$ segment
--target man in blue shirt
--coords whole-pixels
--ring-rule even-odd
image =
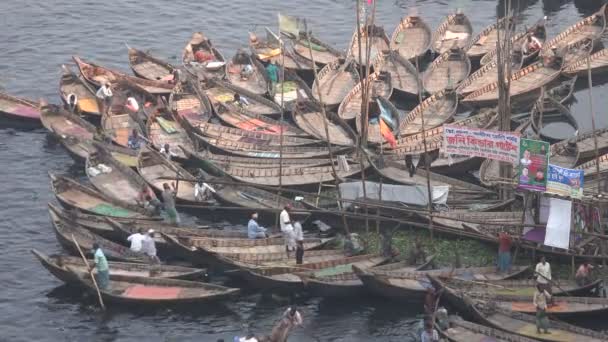
[[[267,237],[266,234],[267,229],[258,225],[257,221],[258,217],[258,213],[254,212],[251,216],[251,218],[248,223],[248,238],[252,239],[265,238]]]
[[[109,268],[107,260],[103,252],[99,246],[97,242],[93,244],[94,260],[94,265],[90,267],[91,272],[95,267],[97,270],[96,280],[98,287],[102,290],[108,288],[110,278],[109,273]]]

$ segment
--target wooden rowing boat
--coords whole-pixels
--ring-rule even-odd
[[[604,73],[604,72],[608,71],[608,48],[602,49],[590,55],[590,62],[591,72],[594,74]],[[586,76],[588,73],[588,69],[587,58],[582,58],[577,61],[572,63],[571,63],[564,68],[563,72],[568,75],[573,75]]]
[[[86,62],[77,56],[73,56],[73,58],[83,76],[88,82],[97,87],[101,87],[101,83],[108,83],[112,84],[120,80],[126,80],[136,84],[151,94],[170,94],[175,84],[164,81],[154,81],[128,75],[88,62]]]
[[[557,79],[560,74],[562,61],[560,57],[546,57],[545,60],[535,63],[520,70],[511,75],[510,79],[511,85],[510,95],[513,102],[522,103],[531,98],[538,98],[539,93],[541,88],[548,85]],[[481,106],[494,105],[498,100],[498,83],[494,82],[479,89],[465,96],[461,102],[468,105]]]
[[[454,47],[464,49],[468,46],[472,38],[473,29],[467,16],[458,11],[456,13],[448,15],[442,22],[433,34],[431,49],[438,54],[442,54],[450,49]]]
[[[171,158],[180,161],[184,161],[188,158],[179,146],[186,146],[187,148],[194,149],[195,145],[185,127],[189,123],[181,124],[185,120],[180,120],[177,116],[163,108],[149,117],[146,123],[146,130],[149,142],[155,149],[160,150],[168,145]]]
[[[446,89],[454,89],[464,80],[468,77],[471,69],[471,64],[466,52],[462,49],[449,49],[438,56],[427,68],[423,76],[422,81],[424,88],[428,93],[433,94]]]
[[[151,216],[142,208],[138,206],[123,203],[106,196],[99,192],[85,186],[69,178],[49,173],[51,180],[51,187],[57,199],[64,208],[71,209],[76,209],[90,214],[124,218],[160,220],[160,218]]]
[[[199,124],[207,122],[213,115],[213,108],[209,99],[203,91],[202,93],[194,81],[189,81],[181,83],[174,88],[169,98],[169,105],[172,111],[189,127],[198,127]]]
[[[599,11],[569,27],[543,45],[540,54],[542,56],[551,54],[552,49],[559,51],[564,49],[569,45],[571,45],[585,39],[595,39],[600,37],[605,30],[606,26],[606,15],[608,8],[605,4]]]
[[[418,76],[418,72],[415,66],[407,59],[402,57],[398,52],[388,50],[386,51],[382,51],[379,57],[374,62],[373,66],[375,71],[388,72],[391,76],[391,80],[395,93],[410,98],[418,98],[421,86],[421,82]]]
[[[346,124],[339,116],[332,112],[326,112],[326,116],[323,116],[323,112],[320,104],[314,101],[306,100],[307,101],[299,100],[294,109],[292,116],[293,121],[298,127],[311,136],[322,141],[328,142],[334,145],[353,147],[357,138],[351,127]],[[283,136],[284,142],[287,137]],[[324,128],[327,127],[327,134]]]
[[[46,128],[49,133],[59,137],[80,139],[81,140],[92,140],[96,131],[96,127],[79,116],[72,113],[54,104],[49,104],[44,101],[41,101],[40,106],[41,119],[42,125]]]
[[[476,37],[471,40],[469,44],[465,49],[466,52],[470,59],[477,60],[480,58],[496,48],[499,32],[503,39],[505,34],[505,33],[513,28],[514,24],[514,20],[512,16],[507,16],[500,19],[483,29]]]
[[[242,49],[239,49],[227,65],[227,80],[231,83],[238,87],[246,90],[258,95],[271,94],[271,82],[263,65],[249,53]],[[246,67],[251,67],[251,72],[245,75],[242,70]]]
[[[390,98],[393,91],[393,86],[391,76],[389,73],[385,72],[375,71],[374,73],[370,74],[367,80],[361,82],[351,89],[344,99],[342,101],[337,111],[338,116],[344,120],[351,120],[356,118],[361,112],[363,84],[368,82],[371,83],[370,90],[371,98],[378,97]]]
[[[303,79],[299,77],[296,73],[286,69],[282,78],[280,77],[278,82],[274,84],[273,97],[274,102],[286,110],[292,112],[298,99],[313,99],[314,97],[310,88]]]
[[[152,112],[158,105],[157,99],[149,93],[134,84],[119,79],[112,87],[114,94],[111,99],[111,103],[108,109],[102,114],[101,125],[103,132],[108,136],[112,137],[113,142],[123,147],[129,147],[128,144],[129,137],[135,129],[140,136],[146,137],[144,120],[147,118],[148,113]],[[127,108],[127,99],[130,97],[134,98],[140,106],[140,112],[134,113],[131,109]]]
[[[461,82],[456,89],[457,93],[464,95],[469,94],[485,86],[494,82],[498,79],[498,63],[494,60],[484,65]],[[511,68],[512,72],[516,72],[522,67],[524,59],[522,49],[514,49],[511,58]]]
[[[118,203],[125,203],[131,205],[140,205],[144,200],[140,198],[143,191],[144,191],[154,198],[154,193],[143,178],[136,172],[127,166],[114,159],[110,153],[101,146],[97,146],[97,150],[88,156],[85,167],[85,172],[92,185],[103,194],[113,199]]]
[[[520,49],[523,54],[523,63],[526,65],[533,61],[539,54],[540,50],[531,51],[527,53],[523,52],[525,49],[523,48],[529,37],[534,37],[540,41],[542,45],[547,37],[546,27],[545,26],[546,22],[545,18],[541,18],[537,23],[526,30],[526,31],[518,33],[512,36],[511,41],[511,45],[515,50]],[[484,65],[489,63],[496,62],[497,51],[495,47],[486,53],[480,60],[480,65]]]
[[[312,184],[318,184],[324,182],[333,181],[337,178],[342,179],[358,174],[361,170],[360,164],[349,164],[346,169],[339,165],[335,167],[337,175],[332,174],[333,171],[331,166],[298,166],[278,168],[257,168],[237,166],[226,164],[213,163],[208,161],[205,165],[202,165],[206,171],[217,176],[227,176],[238,181],[255,185],[274,186],[281,184],[284,186],[302,186]]]
[[[366,290],[364,284],[352,268],[362,269],[357,266],[353,266],[350,270],[336,274],[327,274],[325,271],[320,274],[312,273],[308,273],[298,274],[304,283],[306,290],[314,295],[324,297],[344,297],[360,295],[364,295]],[[420,270],[426,269],[431,266],[434,256],[430,256],[422,263],[418,265],[413,265],[406,262],[395,262],[369,268],[367,269],[390,271],[410,271],[414,272]]]
[[[273,147],[277,147],[281,145],[286,146],[296,146],[317,145],[322,142],[319,140],[304,138],[297,136],[283,136],[282,141],[280,135],[244,130],[239,128],[229,127],[211,123],[206,123],[198,126],[197,128],[197,132],[206,137],[210,138],[228,140],[236,142],[243,142],[247,143],[265,145]]]
[[[206,269],[200,269],[182,266],[164,265],[158,265],[154,272],[150,272],[152,267],[148,264],[110,261],[108,265],[112,276],[121,275],[121,276],[138,277],[171,278],[169,279],[195,280],[199,279],[206,274]],[[64,255],[53,255],[49,256],[32,248],[31,252],[50,273],[60,280],[71,285],[75,283],[75,279],[72,278],[73,273],[69,272],[67,268],[74,270],[81,274],[87,273],[88,271],[81,257],[75,257]],[[88,260],[89,264],[93,264],[94,260]]]
[[[0,114],[11,120],[20,121],[28,123],[33,123],[38,125],[40,121],[40,111],[38,105],[33,101],[26,99],[13,96],[3,92],[0,92]]]
[[[450,121],[456,112],[458,105],[458,96],[455,91],[447,91],[443,90],[436,93],[426,99],[410,112],[400,124],[399,134],[403,136],[411,135],[420,133],[426,130],[432,129]],[[424,118],[424,128],[422,125]]]
[[[96,95],[94,89],[83,79],[81,75],[74,73],[67,65],[62,65],[62,74],[59,85],[59,90],[62,100],[66,106],[70,106],[68,97],[75,96],[77,100],[75,110],[80,113],[93,116],[100,116],[101,114]]]
[[[171,81],[175,83],[176,81],[173,76],[173,72],[176,70],[174,66],[158,58],[152,56],[148,53],[129,47],[128,51],[130,66],[136,76],[146,79],[156,81]]]
[[[589,341],[596,342],[608,340],[608,335],[568,324],[562,321],[550,320],[550,328],[551,334],[541,334],[537,333],[535,321],[535,317],[499,307],[483,301],[474,300],[465,293],[446,286],[438,278],[433,277],[429,278],[437,289],[443,289],[447,300],[452,304],[464,311],[476,320],[488,326],[527,337],[543,341],[553,342],[564,341]]]
[[[343,58],[343,53],[313,35],[309,32],[300,32],[300,36],[296,39],[294,39],[293,46],[293,50],[296,54],[312,63],[311,50],[315,63],[321,66],[334,62],[339,59]]]
[[[353,59],[336,59],[323,67],[318,73],[317,78],[313,81],[312,92],[314,99],[320,102],[327,107],[331,107],[338,106],[351,89],[357,85],[360,81],[360,76]],[[318,96],[321,91],[321,97]]]
[[[404,58],[410,60],[414,60],[425,55],[431,46],[432,38],[432,32],[429,26],[423,21],[421,17],[413,15],[410,15],[403,18],[393,32],[390,41],[390,49],[396,51]]]
[[[367,130],[367,142],[373,144],[381,144],[386,141],[386,140],[381,131],[381,126],[380,119],[385,123],[391,131],[390,133],[394,136],[399,136],[401,124],[406,118],[406,113],[403,111],[399,111],[387,98],[381,97],[377,97],[369,103]],[[357,113],[357,116],[355,122],[357,133],[362,134],[361,119],[361,113]]]
[[[562,68],[565,69],[570,65],[582,60],[586,61],[587,57],[594,51],[597,46],[602,46],[600,42],[590,38],[586,38],[573,44],[567,45],[562,52],[564,57]]]
[[[197,179],[187,171],[177,164],[168,160],[158,152],[150,148],[143,148],[139,153],[137,169],[140,176],[154,189],[157,194],[163,191],[163,184],[175,184],[177,187],[176,200],[180,203],[187,204],[208,205],[212,202],[208,200],[199,201],[195,196],[195,187]],[[179,178],[179,181],[175,180]]]
[[[315,263],[307,263],[302,265],[290,266],[261,267],[253,269],[243,269],[239,270],[239,276],[245,280],[253,287],[259,289],[281,292],[298,292],[304,290],[304,284],[300,275],[311,277],[335,276],[350,272],[353,266],[357,266],[361,268],[367,268],[385,263],[388,258],[373,254],[368,254]]]
[[[372,62],[380,56],[381,52],[390,49],[390,42],[384,28],[376,25],[366,25],[360,28],[360,31],[355,31],[352,36],[347,55],[355,60],[359,65],[366,65],[366,60]],[[362,44],[359,48],[359,40],[360,40]],[[368,39],[370,40],[370,44],[368,45]]]
[[[569,109],[558,101],[548,96],[543,96],[543,98],[538,100],[535,104],[530,115],[532,129],[544,140],[553,143],[567,139],[575,135],[579,128],[578,122],[571,113]],[[544,109],[546,103],[551,111],[547,112]]]
[[[375,268],[371,268],[366,270],[358,267],[352,267],[365,286],[367,290],[374,294],[382,297],[409,301],[422,300],[428,289],[432,287],[431,283],[426,276],[430,275],[448,277],[454,277],[464,279],[495,280],[509,279],[519,276],[523,273],[529,271],[529,267],[518,266],[514,266],[511,273],[501,274],[497,273],[496,267],[480,267],[415,271],[409,270],[384,270]]]
[[[223,300],[237,295],[241,290],[212,284],[184,280],[141,277],[133,277],[117,275],[111,278],[107,289],[99,289],[104,302],[131,306],[136,305],[165,307],[172,305],[187,305],[207,303]],[[77,279],[80,285],[93,294],[97,293],[96,288],[91,280],[76,274]]]
[[[516,335],[513,333],[503,331],[467,321],[464,320],[458,316],[449,316],[449,328],[442,330],[436,323],[435,327],[439,328],[440,335],[452,342],[485,342],[489,341],[496,342],[532,342],[537,340]]]
[[[78,249],[75,244],[76,242],[81,249],[87,256],[92,256],[93,252],[93,244],[97,243],[103,251],[107,259],[111,260],[142,263],[147,261],[145,255],[132,251],[128,248],[105,239],[67,221],[61,220],[54,212],[49,210],[52,225],[58,242],[71,253],[75,255],[79,254]]]
[[[466,289],[467,292],[478,293],[485,293],[497,295],[515,296],[528,296],[532,298],[536,290],[537,283],[535,279],[500,280],[496,281],[479,281],[461,280],[454,278],[450,279],[442,279],[443,284],[455,289]],[[590,296],[594,290],[597,290],[602,280],[598,279],[585,285],[578,285],[573,279],[552,279],[553,283],[552,296]]]
[[[520,211],[507,211],[509,212],[497,211],[471,212],[466,211],[450,211],[446,212],[441,212],[433,215],[432,220],[434,224],[441,226],[464,231],[471,231],[478,234],[483,234],[491,236],[497,236],[501,229],[505,227],[521,224],[523,213]]]
[[[594,136],[597,137],[597,150],[600,155],[604,154],[608,152],[608,131],[607,127],[602,129],[599,129],[582,134],[578,134],[576,139],[576,143],[578,150],[579,154],[579,158],[577,162],[580,163],[588,161],[596,156],[595,149],[595,141]]]
[[[282,46],[285,48],[281,50],[281,39],[267,27],[264,27],[266,37],[264,39],[260,38],[253,32],[249,32],[249,42],[251,50],[258,59],[264,63],[274,63],[280,68],[283,64],[287,70],[306,72],[311,71],[313,66],[311,61],[307,57],[303,57],[298,54],[289,46]]]
[[[276,118],[280,117],[281,113],[281,107],[276,103],[264,97],[229,83],[218,80],[211,80],[205,83],[205,91],[217,115],[218,108],[222,106],[227,107],[233,110],[253,116],[270,116]],[[246,99],[247,103],[235,101],[235,94]]]
[[[224,57],[218,49],[214,47],[210,40],[201,32],[195,32],[183,50],[182,55],[182,62],[185,69],[193,75],[202,79],[207,79],[216,78],[223,79],[226,75],[226,62]],[[207,60],[203,62],[197,61],[195,55],[199,51],[206,56]]]

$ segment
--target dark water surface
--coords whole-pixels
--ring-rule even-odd
[[[3,218],[0,222],[0,341],[213,341],[221,337],[227,340],[250,329],[256,332],[268,332],[285,307],[285,302],[252,294],[221,306],[203,306],[186,312],[115,310],[100,315],[92,300],[84,300],[70,289],[63,287],[34,260],[28,249],[35,248],[51,254],[62,251],[52,234],[45,203],[52,200],[47,171],[78,174],[82,172],[61,148],[47,140],[44,130],[24,131],[3,125],[0,129],[0,213]],[[345,48],[354,27],[354,0],[193,1],[126,1],[2,0],[0,4],[0,87],[12,93],[36,99],[42,97],[59,103],[57,92],[61,64],[70,62],[70,55],[77,54],[108,66],[128,71],[126,43],[134,47],[151,50],[155,54],[177,64],[183,47],[193,31],[203,30],[228,57],[238,48],[246,46],[247,31],[266,25],[275,28],[277,11],[309,18],[309,25],[316,34],[340,48]],[[419,307],[380,300],[354,298],[347,300],[301,299],[300,304],[305,321],[304,328],[296,330],[290,341],[409,341]],[[390,33],[402,15],[415,10],[433,27],[449,12],[460,6],[471,19],[476,32],[494,21],[502,1],[431,0],[427,1],[379,0],[377,19]],[[548,28],[550,37],[596,9],[600,1],[546,1],[519,1],[521,21],[529,25],[545,15],[549,18]],[[581,132],[590,129],[587,91],[579,91],[572,113],[580,120]],[[606,88],[601,85],[594,89],[598,127],[608,124]]]

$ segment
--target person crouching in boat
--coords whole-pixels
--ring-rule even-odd
[[[591,271],[594,267],[588,262],[590,261],[586,261],[582,264],[581,264],[577,271],[575,276],[575,280],[578,286],[584,286],[589,284],[592,282],[591,275]]]
[[[536,310],[536,321],[537,333],[541,335],[541,329],[544,330],[545,335],[549,333],[548,328],[548,320],[546,312],[548,302],[551,298],[551,295],[539,284],[537,284],[535,293],[533,299],[533,303]]]
[[[157,252],[154,237],[154,230],[150,229],[144,236],[144,238],[142,242],[142,246],[141,251],[147,256],[150,267],[150,277],[155,276],[159,271],[160,260],[157,256]]]
[[[258,214],[259,213],[256,212],[252,213],[251,217],[248,223],[248,238],[251,239],[262,239],[267,237],[266,233],[267,229],[259,225],[257,221],[258,219]]]
[[[179,215],[176,209],[175,199],[177,192],[176,187],[171,188],[168,183],[163,183],[163,189],[162,196],[165,212],[167,216],[167,220],[170,224],[179,225],[180,221]]]
[[[140,137],[139,132],[135,129],[134,128],[128,138],[127,145],[130,149],[136,150],[140,149],[142,142],[143,139]]]
[[[290,216],[291,209],[291,205],[287,204],[284,209],[280,214],[280,228],[284,238],[286,247],[287,257],[289,258],[290,251],[295,250],[295,243],[294,230]]]
[[[93,243],[94,265],[90,266],[89,272],[92,272],[95,268],[97,271],[95,278],[97,285],[101,290],[106,289],[109,285],[110,278],[109,271],[109,266],[105,255],[100,247],[98,243]]]
[[[523,50],[526,55],[529,55],[538,51],[542,48],[542,44],[538,38],[532,35],[528,35],[526,42],[525,42]]]

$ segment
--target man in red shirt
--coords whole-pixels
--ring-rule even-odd
[[[498,268],[499,272],[508,272],[511,267],[511,252],[510,252],[512,244],[512,239],[510,235],[503,230],[499,235],[499,240],[498,263]]]

